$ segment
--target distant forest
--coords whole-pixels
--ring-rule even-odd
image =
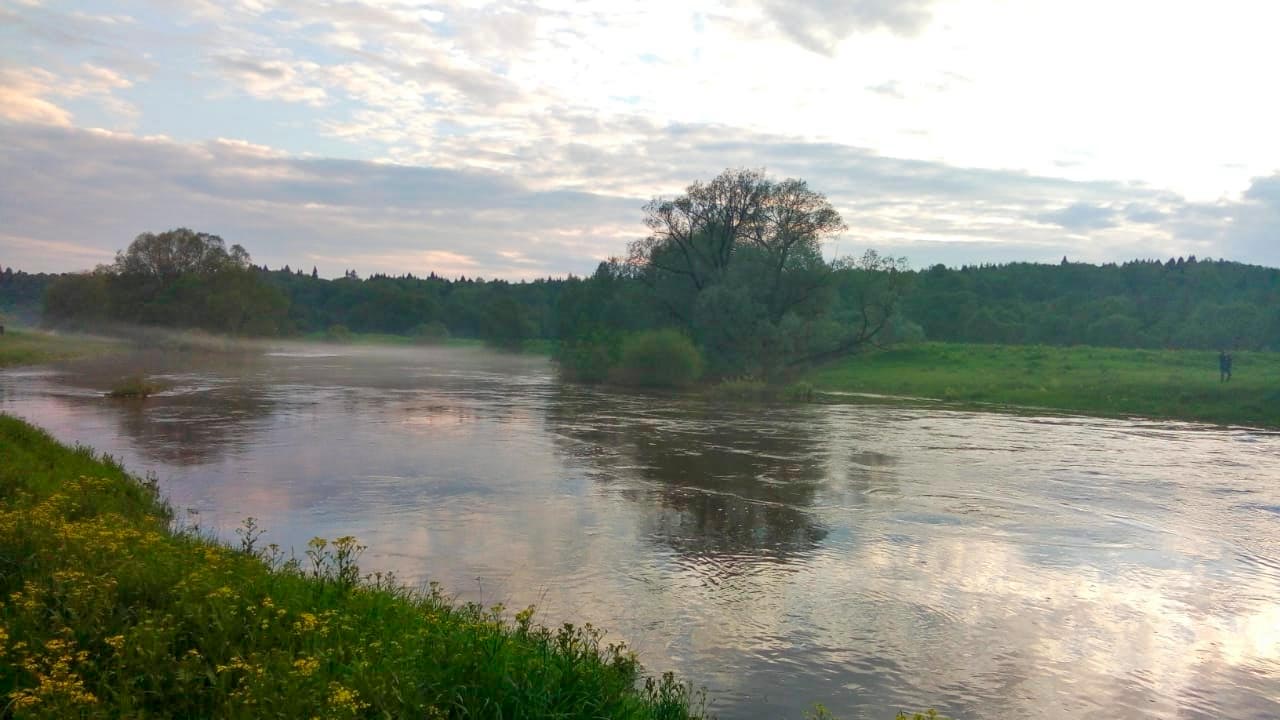
[[[485,279],[345,274],[341,279],[321,279],[315,269],[257,266],[243,247],[185,228],[140,235],[109,264],[87,273],[31,274],[6,268],[0,274],[0,312],[47,326],[102,330],[135,325],[198,329],[236,336],[286,337],[322,333],[334,340],[362,332],[407,335],[428,343],[461,336],[515,349],[530,340],[554,340],[561,369],[571,378],[678,386],[702,377],[786,379],[802,368],[876,344],[922,340],[1115,347],[1280,350],[1280,269],[1187,258],[1096,266],[1064,261],[1056,265],[1021,263],[908,271],[906,261],[869,251],[860,258],[824,258],[822,246],[848,228],[825,196],[796,179],[775,179],[758,170],[731,169],[674,197],[656,197],[643,207],[648,235],[627,245],[625,257],[601,263],[592,276],[513,282]]]
[[[1019,263],[907,271],[893,330],[896,337],[984,343],[1112,346],[1116,347],[1280,350],[1280,270],[1220,260],[1198,261],[1193,257],[1163,261],[1139,260],[1117,265]],[[254,277],[271,294],[264,311],[273,321],[263,326],[228,326],[225,316],[170,318],[141,306],[115,307],[104,297],[84,298],[81,308],[55,307],[48,317],[43,304],[49,288],[64,278],[87,278],[82,274],[32,274],[6,267],[0,274],[0,314],[28,325],[111,320],[149,324],[178,324],[240,334],[293,335],[343,326],[353,332],[408,334],[443,330],[453,336],[509,342],[519,339],[562,339],[601,294],[639,293],[638,280],[617,277],[611,266],[604,263],[593,277],[510,282],[484,279],[372,275],[363,279],[352,273],[333,280],[313,276],[311,269],[249,267]],[[627,324],[636,330],[659,322],[660,318],[638,311]]]

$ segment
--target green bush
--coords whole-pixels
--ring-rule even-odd
[[[745,376],[738,378],[727,378],[709,388],[706,393],[708,397],[714,400],[744,402],[763,401],[771,398],[774,393],[773,389],[762,380],[753,376]]]
[[[629,337],[623,342],[619,362],[610,374],[610,379],[621,384],[645,387],[680,388],[690,386],[701,377],[704,365],[702,356],[689,338],[673,328],[643,332]]]
[[[435,320],[417,326],[412,330],[411,334],[414,340],[419,344],[437,344],[442,343],[449,339],[450,333],[447,327],[441,321]]]
[[[336,343],[349,343],[353,341],[353,333],[344,325],[336,324],[330,326],[325,334],[326,341]]]
[[[799,381],[785,387],[782,391],[782,397],[786,400],[790,402],[802,403],[813,402],[816,397],[816,391],[812,383],[805,381]]]
[[[620,344],[615,338],[595,337],[589,339],[560,344],[556,357],[561,374],[567,380],[586,383],[599,383],[608,380],[611,372],[618,363],[621,350]]]
[[[143,399],[164,389],[164,385],[146,378],[140,375],[134,375],[123,379],[114,385],[106,395],[111,398],[134,399]]]

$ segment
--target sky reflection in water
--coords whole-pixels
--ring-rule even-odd
[[[816,700],[848,718],[888,718],[895,709],[932,705],[961,717],[1130,718],[1275,718],[1280,709],[1280,436],[1260,432],[1177,424],[1001,415],[885,405],[719,406],[688,400],[612,394],[557,384],[545,360],[462,350],[289,349],[273,355],[144,356],[72,366],[64,372],[0,372],[0,408],[49,428],[56,436],[113,453],[138,472],[155,471],[176,507],[196,509],[201,525],[228,536],[243,517],[256,515],[272,542],[301,550],[309,537],[354,534],[370,546],[363,567],[393,571],[410,583],[438,580],[462,599],[539,606],[543,622],[590,621],[637,648],[651,670],[675,669],[706,686],[724,718],[798,717]],[[168,375],[174,390],[139,405],[100,398],[116,378],[140,368]]]

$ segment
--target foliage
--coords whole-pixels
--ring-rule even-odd
[[[443,343],[449,339],[450,335],[448,328],[439,320],[432,320],[432,321],[420,324],[413,329],[412,336],[417,343],[422,344],[438,344]]]
[[[555,356],[562,376],[568,380],[586,383],[599,383],[608,380],[611,371],[619,364],[622,348],[622,336],[616,333],[598,332],[593,336],[568,342],[561,343]]]
[[[744,376],[736,378],[726,378],[707,388],[706,394],[709,399],[720,401],[749,402],[757,402],[771,399],[776,393],[775,388],[759,378],[751,376]]]
[[[325,341],[333,343],[340,343],[344,344],[352,342],[353,336],[352,332],[345,325],[336,324],[329,327],[326,331],[324,337]]]
[[[157,234],[148,232],[138,235],[127,249],[118,253],[112,270],[119,275],[139,277],[176,278],[186,275],[210,275],[220,272],[246,269],[249,263],[248,253],[239,245],[233,245],[229,252],[220,237],[183,228],[179,228]]]
[[[1280,350],[1280,269],[1192,258],[1101,265],[1020,263],[906,271],[903,261],[869,253],[856,260],[823,261],[820,243],[840,226],[820,195],[794,180],[776,181],[754,171],[730,171],[673,199],[657,199],[647,207],[651,236],[630,246],[627,260],[601,263],[592,276],[515,283],[483,279],[346,274],[332,281],[299,270],[253,267],[244,251],[226,250],[218,237],[182,230],[140,237],[114,264],[90,273],[55,275],[0,271],[0,311],[30,324],[39,317],[56,326],[98,329],[120,323],[192,328],[232,335],[322,334],[331,325],[345,325],[354,333],[411,336],[422,326],[444,327],[452,338],[480,339],[514,349],[534,340],[555,341],[570,349],[562,366],[584,378],[600,375],[589,368],[616,354],[623,335],[674,325],[685,329],[703,353],[710,377],[760,376],[771,382],[789,379],[809,365],[877,345],[924,341],[1171,348]],[[163,250],[183,261],[163,259]]]
[[[781,401],[791,403],[806,403],[814,401],[817,393],[813,385],[806,381],[798,381],[785,386],[768,383],[751,375],[738,378],[727,378],[707,388],[705,395],[710,399],[718,401],[745,402],[772,402]]]
[[[143,399],[164,389],[163,385],[139,375],[135,375],[123,379],[112,387],[107,396],[113,398],[122,398]]]
[[[118,255],[115,263],[88,273],[62,275],[48,285],[44,297],[44,318],[49,324],[82,328],[97,328],[107,324],[146,325],[201,329],[222,334],[261,336],[277,335],[288,330],[286,297],[266,283],[249,264],[249,254],[236,244],[228,252],[221,238],[181,228],[158,234],[143,233]]]
[[[356,562],[362,549],[353,538],[314,539],[303,558],[282,559],[278,547],[262,547],[259,527],[247,521],[238,550],[186,533],[171,532],[169,511],[158,499],[155,485],[131,479],[119,466],[84,449],[68,449],[25,423],[0,415],[0,557],[8,558],[0,571],[0,689],[8,717],[333,717],[337,718],[426,717],[686,718],[700,716],[693,692],[669,675],[639,683],[642,671],[634,655],[619,645],[603,645],[601,633],[590,626],[549,629],[534,625],[530,608],[510,619],[502,608],[452,604],[437,587],[425,593],[406,591],[386,575],[361,576]]]
[[[956,342],[1068,345],[1087,344],[1110,347],[1280,350],[1280,270],[1231,262],[1200,260],[1193,257],[1096,266],[1078,263],[1048,265],[1020,263],[950,269],[939,265],[918,273],[902,304],[902,315],[921,326],[929,339]]]
[[[1265,426],[1280,426],[1280,354],[1265,352],[1235,352],[1234,378],[1228,383],[1219,382],[1217,354],[1213,351],[1120,349],[1086,347],[1018,346],[930,343],[862,354],[836,362],[809,374],[809,380],[819,389],[939,399],[967,403],[997,403],[1098,415],[1163,417]]]
[[[646,387],[667,388],[689,387],[701,377],[703,369],[703,360],[698,350],[686,335],[674,329],[667,328],[639,333],[628,337],[623,341],[617,366],[611,370],[610,379],[620,384]]]
[[[802,380],[793,383],[785,387],[782,393],[782,397],[790,402],[805,403],[815,401],[817,394],[817,390],[810,382]]]
[[[803,180],[774,180],[755,170],[728,170],[707,183],[696,182],[676,198],[656,198],[644,208],[651,235],[630,245],[628,260],[657,303],[691,334],[706,356],[711,374],[720,377],[749,374],[773,379],[801,364],[842,355],[874,340],[884,328],[900,293],[902,261],[868,253],[860,262],[826,262],[822,255],[822,243],[846,228],[839,215],[822,194],[811,190]]]

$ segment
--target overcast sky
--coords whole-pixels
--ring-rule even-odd
[[[1198,3],[1136,0],[650,0],[646,2],[317,0],[0,0],[0,265],[48,271],[84,269],[105,261],[140,232],[187,225],[245,245],[259,263],[319,268],[328,277],[345,271],[516,277],[585,273],[643,233],[642,203],[730,167],[761,167],[778,176],[800,177],[830,197],[851,228],[827,252],[851,255],[871,246],[922,266],[1017,260],[1116,261],[1195,254],[1280,266],[1280,95],[1275,92],[1280,3],[1237,0]]]

